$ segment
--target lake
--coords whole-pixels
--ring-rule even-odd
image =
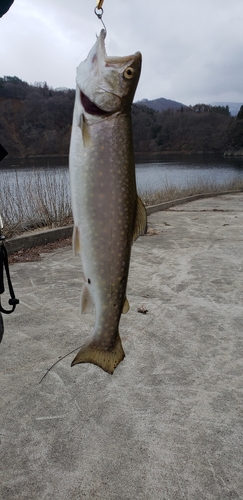
[[[243,158],[226,158],[222,156],[210,155],[206,156],[194,155],[187,155],[153,156],[152,158],[145,155],[141,158],[136,158],[136,167],[137,183],[139,188],[143,189],[144,187],[152,190],[157,189],[166,185],[170,185],[178,187],[185,187],[189,184],[196,184],[202,182],[206,182],[216,184],[222,184],[226,181],[230,181],[236,179],[243,179]]]
[[[155,155],[141,154],[136,156],[136,169],[137,185],[139,190],[149,190],[153,191],[166,185],[172,185],[178,187],[182,187],[201,182],[210,182],[219,185],[227,181],[238,179],[243,179],[243,157],[239,158],[227,157],[212,155]],[[18,182],[21,184],[25,179],[29,179],[32,174],[47,172],[52,175],[63,177],[67,178],[67,183],[69,182],[68,175],[68,158],[50,158],[4,159],[0,164],[0,175],[8,178],[10,184]]]

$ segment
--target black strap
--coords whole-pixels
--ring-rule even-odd
[[[9,310],[5,310],[1,305],[1,300],[0,303],[0,312],[7,314],[11,314],[15,309],[17,304],[19,304],[19,300],[17,299],[16,299],[11,281],[9,269],[9,268],[7,251],[2,241],[0,245],[0,293],[1,295],[4,291],[3,270],[4,267],[6,273],[8,284],[9,291],[11,298],[8,302],[12,307],[13,308]]]

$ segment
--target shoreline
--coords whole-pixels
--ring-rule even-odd
[[[226,150],[222,152],[208,151],[210,152],[198,151],[182,151],[174,150],[152,151],[134,152],[135,161],[145,157],[151,158],[160,157],[173,157],[171,156],[182,157],[184,158],[189,157],[196,156],[200,158],[204,157],[208,157],[237,158],[243,158],[243,148],[235,150]],[[28,166],[23,164],[19,165],[9,165],[9,163],[15,161],[28,162],[32,160],[44,161],[49,159],[50,161],[60,159],[61,162],[65,161],[66,165],[62,166],[68,166],[69,159],[69,155],[35,155],[20,157],[16,157],[8,156],[3,159],[0,163],[0,169],[11,168],[28,168]],[[44,168],[50,166],[48,165],[43,165]]]
[[[134,154],[135,158],[142,156],[170,156],[174,155],[179,156],[222,156],[243,156],[243,150],[237,150],[234,152],[227,150],[220,152],[211,151],[207,152],[201,151],[191,151],[169,150],[165,150],[161,151],[145,151],[139,152],[135,151]],[[56,154],[52,155],[41,155],[19,156],[17,157],[9,155],[2,160],[0,167],[6,162],[14,160],[23,160],[46,159],[50,158],[51,159],[55,159],[59,158],[68,160],[69,155],[62,155]]]

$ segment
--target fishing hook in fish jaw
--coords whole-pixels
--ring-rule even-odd
[[[103,25],[105,32],[106,35],[107,31],[107,30],[105,25],[102,19],[103,14],[103,10],[102,5],[104,0],[101,0],[97,2],[97,6],[95,7],[94,12],[96,15],[101,21]]]

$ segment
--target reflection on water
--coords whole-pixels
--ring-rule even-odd
[[[178,187],[183,187],[189,184],[194,184],[200,182],[209,182],[218,184],[237,179],[243,179],[243,158],[226,158],[222,156],[210,155],[205,156],[193,155],[188,156],[170,155],[166,156],[156,155],[150,156],[145,154],[136,156],[136,173],[138,189],[142,190],[147,189],[152,191],[167,185],[172,185]],[[69,185],[68,164],[68,158],[52,158],[10,159],[5,158],[0,164],[0,176],[6,175],[11,183],[19,182],[20,184],[38,173],[46,172],[50,175],[61,176]]]

